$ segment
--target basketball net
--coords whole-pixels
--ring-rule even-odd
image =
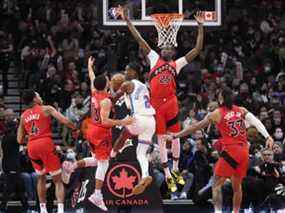
[[[151,15],[155,24],[158,34],[158,45],[156,45],[160,48],[169,47],[177,47],[177,43],[176,39],[178,31],[180,27],[184,17],[183,14],[173,13],[161,13],[159,14],[155,14]]]

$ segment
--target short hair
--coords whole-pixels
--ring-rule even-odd
[[[30,90],[25,90],[23,94],[22,99],[24,103],[24,104],[28,105],[32,103],[34,98],[36,97],[36,92],[34,90],[28,89]]]
[[[232,109],[233,105],[233,94],[232,90],[228,87],[223,87],[220,93],[222,96],[224,100],[223,101],[224,103],[223,104],[226,108],[231,109]]]
[[[100,91],[105,89],[107,84],[107,79],[105,75],[101,74],[102,75],[97,76],[94,81],[93,83],[95,88],[95,89]]]

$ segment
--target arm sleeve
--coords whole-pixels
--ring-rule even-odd
[[[150,64],[150,68],[152,69],[156,64],[159,59],[159,55],[153,50],[151,50],[147,56],[149,60]]]
[[[245,116],[245,120],[251,125],[255,127],[265,138],[268,138],[270,136],[268,132],[265,127],[260,120],[255,117],[251,112],[248,112]]]
[[[188,63],[185,57],[182,57],[176,60],[176,71],[178,75],[179,73],[184,66],[188,64]]]

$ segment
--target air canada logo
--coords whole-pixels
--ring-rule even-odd
[[[135,167],[128,164],[119,164],[115,166],[109,171],[109,172],[107,176],[107,185],[110,192],[114,195],[121,198],[128,198],[132,196],[132,190],[140,180],[140,174],[138,170]]]

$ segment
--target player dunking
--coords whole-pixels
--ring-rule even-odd
[[[109,85],[109,81],[106,75],[100,75],[95,78],[95,75],[93,69],[94,62],[94,58],[90,57],[88,61],[88,71],[91,84],[91,91],[92,95],[91,102],[91,114],[92,122],[89,127],[87,131],[87,137],[91,147],[91,150],[97,161],[97,168],[95,178],[96,180],[94,193],[89,197],[89,201],[103,210],[108,211],[103,200],[102,192],[101,191],[107,170],[109,166],[109,158],[112,147],[112,135],[111,128],[114,126],[123,126],[130,125],[133,121],[133,117],[128,117],[124,119],[120,120],[111,119],[112,104],[110,94],[108,93]]]
[[[135,63],[131,63],[127,66],[126,73],[126,81],[121,84],[120,90],[124,93],[125,101],[127,108],[131,111],[131,115],[135,118],[135,122],[131,125],[126,126],[127,131],[132,135],[138,136],[138,143],[136,151],[137,159],[140,165],[142,176],[141,181],[135,186],[133,190],[133,194],[137,195],[143,193],[147,187],[151,184],[152,178],[149,174],[149,164],[147,156],[147,151],[152,141],[153,136],[155,132],[155,117],[154,119],[155,112],[154,108],[150,105],[150,95],[147,86],[138,80],[139,76],[138,69],[131,68],[129,66],[138,67]],[[113,147],[113,153],[118,151],[117,146],[122,147],[116,143],[124,143],[125,137],[120,142],[120,136]],[[124,135],[124,131],[122,134]],[[116,78],[116,76],[113,77]]]
[[[37,189],[40,205],[40,213],[47,213],[46,204],[46,173],[50,174],[55,185],[55,193],[58,203],[58,213],[64,213],[64,187],[61,178],[61,164],[59,158],[56,154],[54,145],[52,141],[52,128],[51,117],[56,118],[61,123],[74,130],[76,130],[76,126],[53,107],[42,105],[43,102],[39,94],[32,90],[28,90],[23,94],[23,99],[28,108],[23,112],[18,129],[17,138],[19,144],[23,144],[24,142],[25,135],[28,135],[28,155],[32,162],[33,167],[38,175],[37,182]]]
[[[195,18],[198,23],[198,35],[195,48],[193,49],[184,56],[175,61],[173,59],[175,52],[173,46],[163,46],[160,57],[155,51],[151,49],[147,42],[145,41],[132,23],[127,15],[127,10],[120,6],[117,9],[118,14],[126,21],[129,29],[135,39],[139,44],[143,51],[147,56],[150,62],[150,66],[151,70],[149,74],[150,92],[150,101],[156,112],[156,132],[160,149],[160,155],[166,178],[168,187],[173,192],[177,191],[177,187],[168,167],[168,159],[166,146],[166,142],[163,136],[168,132],[174,133],[180,131],[180,126],[178,120],[178,113],[179,113],[177,97],[176,96],[176,84],[175,80],[180,71],[185,65],[189,63],[198,55],[202,48],[203,44],[203,25],[204,19],[202,13],[198,12],[195,17]],[[172,144],[173,166],[172,173],[176,180],[176,182],[183,185],[185,183],[179,171],[178,165],[180,154],[180,143],[179,139],[173,139]]]
[[[233,207],[234,213],[238,213],[239,211],[242,199],[242,190],[241,183],[247,172],[249,156],[249,146],[247,140],[245,121],[256,128],[266,139],[266,146],[272,149],[273,141],[263,124],[251,113],[244,108],[233,105],[233,94],[230,88],[225,87],[218,93],[218,99],[220,107],[212,112],[201,121],[192,125],[191,125],[180,132],[168,137],[168,139],[178,138],[186,136],[198,130],[206,127],[211,123],[215,123],[222,136],[221,140],[222,150],[218,161],[215,166],[215,174],[214,183],[212,187],[213,201],[216,213],[222,213],[222,195],[221,188],[227,178],[231,179],[233,191]]]

